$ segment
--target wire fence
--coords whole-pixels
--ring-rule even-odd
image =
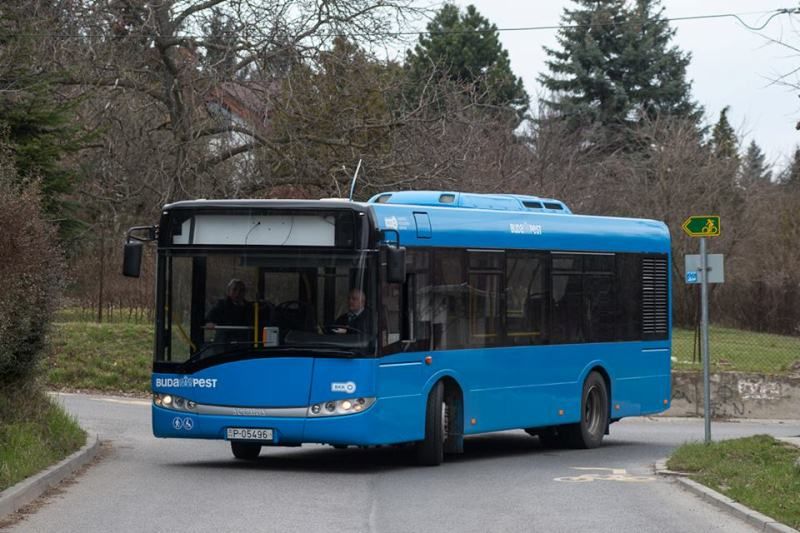
[[[800,336],[784,335],[755,332],[714,324],[713,319],[709,329],[709,346],[711,368],[712,372],[734,371],[773,374],[800,374]],[[701,356],[701,339],[699,327],[694,329],[674,328],[673,333],[673,370],[694,370],[701,371],[703,367]]]

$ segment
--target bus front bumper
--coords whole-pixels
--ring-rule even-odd
[[[263,429],[272,429],[272,440],[261,444],[281,446],[294,446],[304,443],[320,443],[342,445],[369,445],[390,444],[420,440],[424,437],[424,411],[420,409],[408,409],[408,403],[382,400],[377,402],[361,413],[324,417],[270,417],[199,414],[152,406],[152,422],[154,436],[161,438],[220,439],[227,440],[228,428]],[[416,417],[412,413],[421,414]]]

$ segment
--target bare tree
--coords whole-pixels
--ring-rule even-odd
[[[207,182],[213,182],[214,168],[241,154],[265,145],[265,125],[233,120],[221,121],[218,114],[208,113],[211,102],[227,113],[231,112],[220,99],[223,84],[240,86],[261,100],[261,115],[265,117],[271,110],[271,88],[285,73],[287,56],[295,57],[306,68],[315,68],[314,61],[341,34],[357,35],[364,42],[374,42],[389,39],[389,31],[403,21],[409,9],[408,0],[334,0],[323,2],[308,0],[257,1],[253,0],[208,0],[201,2],[182,0],[107,0],[101,2],[87,1],[70,3],[64,30],[71,32],[72,43],[61,50],[60,60],[73,64],[72,75],[62,81],[84,88],[97,88],[108,100],[114,92],[126,95],[121,105],[149,106],[145,116],[157,117],[144,130],[147,135],[165,133],[168,137],[160,148],[170,156],[161,160],[166,177],[159,203],[205,194]],[[212,20],[223,16],[230,24],[226,42],[202,33]],[[225,57],[231,79],[219,79],[220,70],[202,61],[208,57]],[[240,132],[240,144],[215,145],[216,150],[208,150],[209,139]]]

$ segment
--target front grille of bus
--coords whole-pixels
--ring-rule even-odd
[[[668,311],[668,265],[666,257],[662,258],[644,257],[642,261],[642,333],[644,339],[667,339],[669,322]]]

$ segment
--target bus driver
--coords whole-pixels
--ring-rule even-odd
[[[366,299],[364,292],[358,288],[354,288],[349,291],[348,298],[348,312],[341,315],[335,320],[334,325],[333,332],[339,334],[361,334],[369,332],[372,328],[372,316],[370,311],[365,307]]]

